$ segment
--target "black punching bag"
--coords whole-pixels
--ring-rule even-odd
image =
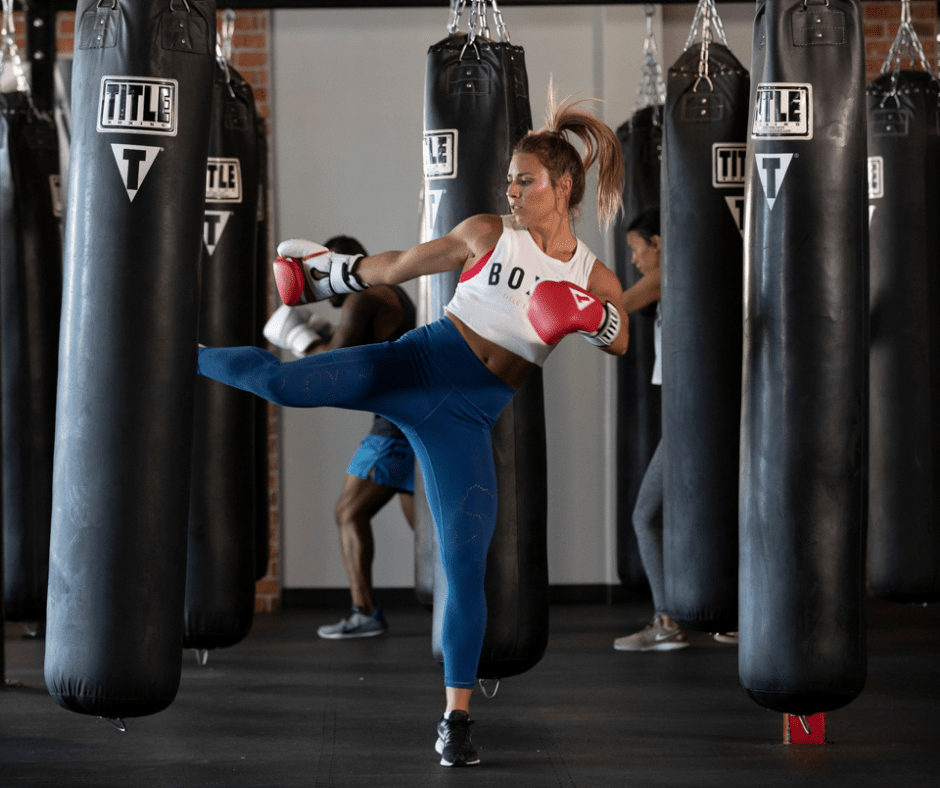
[[[255,300],[256,320],[255,339],[252,344],[259,347],[266,347],[267,341],[262,331],[269,316],[268,289],[271,267],[269,263],[267,177],[268,160],[267,125],[263,117],[257,118],[258,165],[258,189],[256,253],[256,287]],[[271,405],[261,398],[255,398],[255,444],[254,457],[256,480],[256,524],[255,575],[257,581],[267,575],[270,556],[270,537],[271,519],[270,515],[269,416]]]
[[[2,345],[0,349],[2,388],[2,484],[3,596],[5,616],[11,621],[36,622],[45,620],[49,557],[56,386],[62,280],[61,205],[57,132],[50,115],[35,110],[26,91],[0,92],[0,315],[2,319]]]
[[[197,650],[229,647],[247,636],[253,620],[256,572],[257,510],[256,441],[256,399],[253,395],[200,376],[196,382],[192,484],[190,506],[183,646]],[[206,179],[206,203],[201,277],[199,341],[207,346],[251,346],[256,342],[257,232],[258,167],[257,150],[257,120],[252,89],[233,68],[216,63]]]
[[[139,716],[160,711],[173,702],[180,678],[198,314],[197,278],[202,232],[214,56],[216,5],[205,0],[83,0],[78,5],[72,84],[72,129],[57,407],[45,677],[49,691],[64,708],[105,717]]]
[[[870,504],[868,542],[868,585],[879,598],[900,602],[924,603],[940,601],[940,433],[932,426],[940,423],[940,324],[935,313],[940,302],[940,265],[938,157],[940,146],[938,79],[925,71],[902,71],[880,75],[868,87],[868,148],[870,181],[871,346],[870,365]]]
[[[622,585],[635,591],[649,591],[632,523],[632,514],[643,477],[661,436],[661,387],[651,382],[655,362],[654,329],[656,317],[656,304],[651,305],[629,315],[630,342],[626,353],[616,361],[618,413],[616,442],[617,474],[617,557],[618,575]],[[660,204],[660,181],[662,142],[662,105],[657,104],[637,110],[617,131],[625,161],[625,179],[623,193],[624,208],[614,223],[614,261],[615,271],[626,289],[638,282],[642,276],[632,263],[632,254],[626,242],[627,227],[634,218],[648,208],[658,208]]]
[[[693,629],[712,632],[737,631],[738,503],[742,326],[741,321],[743,247],[741,229],[749,81],[747,72],[724,44],[713,41],[690,46],[669,70],[664,118],[662,181],[662,410],[664,487],[663,536],[665,607],[671,617]]]
[[[744,347],[741,458],[740,626],[739,671],[742,687],[761,706],[797,716],[837,709],[853,700],[863,688],[866,670],[863,588],[864,532],[867,505],[868,285],[865,82],[862,19],[858,0],[760,0],[755,21],[750,125],[746,167]]]
[[[426,77],[424,150],[425,214],[424,240],[441,237],[467,217],[482,213],[499,214],[506,211],[506,179],[513,146],[532,127],[523,49],[506,42],[494,42],[480,36],[470,43],[467,35],[453,35],[429,48]],[[497,523],[487,558],[486,577],[487,625],[478,672],[480,679],[498,679],[526,671],[541,659],[548,641],[547,506],[544,411],[541,373],[536,373],[523,385],[492,430],[498,489]],[[436,660],[443,661],[440,644],[441,616],[447,591],[439,557],[435,555],[433,649]],[[434,298],[442,311],[457,284],[456,272],[449,282],[436,282]],[[428,519],[426,501],[416,512]],[[441,316],[424,312],[430,320]]]

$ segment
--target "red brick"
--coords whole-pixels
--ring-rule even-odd
[[[275,579],[266,578],[256,581],[256,593],[265,594],[274,594],[278,593],[278,585]]]

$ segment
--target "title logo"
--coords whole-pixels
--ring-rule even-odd
[[[242,183],[239,158],[227,158],[209,157],[207,162],[206,185],[206,201],[213,202],[240,203],[242,199]]]
[[[713,188],[742,187],[745,182],[746,143],[714,143],[712,147],[713,173]]]
[[[781,154],[756,154],[755,157],[759,176],[769,208],[772,210],[794,155],[791,153]]]
[[[755,138],[813,139],[813,125],[812,85],[800,83],[764,83],[757,86],[755,109],[751,137]]]
[[[111,144],[112,150],[124,185],[130,201],[133,200],[150,170],[157,156],[163,149],[158,147],[121,144]]]
[[[880,199],[884,197],[884,161],[882,156],[872,156],[868,158],[868,193],[869,199]]]
[[[458,133],[456,129],[425,131],[424,136],[423,159],[425,177],[429,179],[444,178],[452,179],[457,177],[457,155]]]
[[[172,136],[177,135],[178,101],[178,80],[136,77],[103,76],[101,83],[97,127],[98,132],[118,133],[158,134]]]

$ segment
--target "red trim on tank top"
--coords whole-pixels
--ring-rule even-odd
[[[478,260],[478,261],[474,266],[461,274],[459,278],[460,283],[467,281],[479,273],[488,261],[495,250],[495,247]]]

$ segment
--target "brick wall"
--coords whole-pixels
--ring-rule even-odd
[[[236,11],[232,48],[232,65],[252,87],[259,115],[267,120],[270,116],[269,91],[270,69],[270,50],[268,36],[270,25],[270,11]],[[269,409],[268,432],[269,482],[268,486],[270,557],[267,575],[257,582],[255,610],[261,612],[273,612],[279,608],[281,581],[280,574],[279,457],[279,415],[273,404]],[[56,43],[58,56],[71,56],[73,51],[75,20],[75,12],[59,12],[56,16]],[[17,12],[14,18],[20,55],[26,63],[26,52],[24,14]],[[273,259],[272,224],[269,211],[268,259]],[[276,294],[270,286],[269,278],[268,309],[269,315],[275,307]],[[219,12],[217,22],[221,30],[223,13]],[[268,190],[267,206],[271,205],[272,189]]]

